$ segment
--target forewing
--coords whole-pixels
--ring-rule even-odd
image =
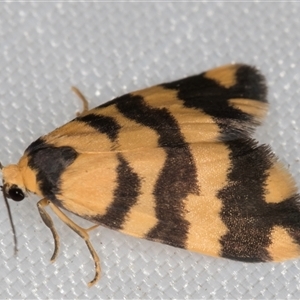
[[[249,261],[269,261],[276,253],[276,239],[272,237],[278,225],[289,237],[294,226],[276,216],[276,210],[281,214],[289,208],[296,217],[299,213],[295,204],[296,198],[294,185],[290,177],[277,161],[266,146],[259,146],[250,136],[255,126],[259,124],[266,111],[267,105],[264,79],[255,68],[243,65],[230,65],[180,80],[125,95],[91,110],[41,139],[39,143],[29,147],[26,153],[37,151],[40,143],[58,148],[67,146],[76,151],[76,159],[66,166],[56,182],[54,200],[57,204],[92,221],[129,234],[204,253]]]

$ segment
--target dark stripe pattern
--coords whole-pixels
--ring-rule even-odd
[[[205,73],[170,83],[164,84],[161,86],[178,91],[178,98],[183,100],[185,106],[189,108],[199,108],[209,115],[213,117],[221,130],[220,139],[222,141],[233,140],[239,138],[247,138],[252,131],[254,126],[258,125],[252,116],[241,111],[229,105],[228,100],[236,98],[256,99],[257,101],[266,102],[266,93],[267,91],[264,78],[256,69],[248,66],[241,66],[236,72],[236,78],[237,84],[230,88],[225,88],[215,81],[204,77]],[[236,125],[238,122],[239,126]]]
[[[28,160],[28,166],[32,169],[36,171],[37,175],[36,177],[38,185],[44,197],[48,198],[59,206],[61,206],[61,202],[57,200],[56,196],[60,191],[60,184],[61,186],[60,177],[64,172],[66,168],[74,162],[78,155],[76,151],[71,147],[67,146],[57,147],[46,143],[40,139],[32,144],[36,146],[29,146],[27,150]]]
[[[175,82],[163,85],[164,87],[178,91],[178,98],[182,99],[185,106],[191,108],[200,109],[212,117],[220,129],[220,138],[229,149],[231,165],[227,175],[228,181],[227,185],[217,193],[217,197],[221,200],[223,205],[220,216],[227,227],[228,233],[221,237],[222,252],[220,256],[238,260],[257,262],[271,260],[267,250],[271,242],[270,234],[273,226],[278,225],[286,228],[295,241],[300,244],[300,237],[299,233],[300,221],[299,207],[297,205],[300,196],[297,195],[279,203],[266,203],[264,193],[265,183],[268,175],[268,171],[274,162],[274,158],[267,146],[257,146],[256,142],[249,138],[249,127],[257,125],[251,116],[229,105],[228,100],[236,98],[246,98],[266,102],[266,89],[263,77],[253,67],[241,66],[236,70],[236,85],[229,88],[223,87],[213,80],[205,78],[202,74]],[[235,122],[239,122],[239,126],[235,126]]]
[[[148,106],[142,97],[128,94],[118,99],[116,105],[119,111],[128,118],[135,121],[156,131],[159,136],[158,143],[166,152],[166,160],[155,185],[153,193],[156,203],[155,211],[158,219],[158,223],[146,236],[146,238],[163,242],[178,247],[184,248],[187,237],[189,222],[184,219],[184,200],[190,193],[194,194],[198,193],[196,170],[195,164],[191,153],[180,131],[179,125],[172,115],[164,108],[155,108]]]
[[[77,118],[74,120],[82,122],[90,126],[101,133],[106,134],[108,137],[112,142],[116,141],[119,131],[122,127],[111,117],[105,116],[103,115],[90,114]]]
[[[117,174],[117,182],[118,184],[116,189],[114,192],[114,197],[112,202],[103,216],[100,216],[93,218],[101,224],[104,224],[110,228],[115,229],[121,229],[123,224],[126,220],[126,217],[132,206],[136,204],[140,191],[141,184],[141,180],[121,154],[117,155],[119,163],[116,170]]]
[[[272,212],[276,221],[276,223],[274,224],[284,227],[297,244],[300,245],[300,217],[299,208],[300,198],[298,194],[297,194],[279,203],[272,204]]]
[[[272,228],[277,225],[285,228],[300,246],[300,214],[298,205],[300,198],[296,195],[278,203],[266,203],[264,199],[264,184],[267,178],[267,171],[272,165],[273,158],[271,152],[266,146],[262,146],[255,148],[254,142],[237,141],[226,143],[231,152],[230,158],[232,163],[228,178],[229,184],[218,193],[218,197],[223,201],[223,208],[221,214],[222,219],[230,231],[221,238],[222,252],[222,256],[232,259],[253,262],[269,261],[273,259],[268,253],[267,249],[272,242],[270,238]]]
[[[127,162],[122,154],[118,152],[117,156],[118,160],[118,165],[116,168],[117,178],[116,180],[117,184],[112,201],[105,214],[92,218],[96,221],[110,228],[118,230],[121,229],[126,219],[126,217],[130,210],[136,203],[140,192],[141,180],[138,175],[130,166],[129,162]],[[112,143],[117,143],[119,131],[120,131],[121,127],[113,117],[95,114],[91,114],[77,118],[76,121],[82,122],[92,127],[101,133],[106,134]]]
[[[39,138],[35,141],[30,144],[25,151],[26,154],[36,151],[41,148],[45,148],[46,146],[45,140],[41,137]]]
[[[271,216],[271,206],[264,201],[264,184],[267,178],[267,171],[272,164],[270,151],[264,146],[257,147],[252,141],[238,140],[225,143],[230,151],[230,155],[231,167],[228,174],[228,185],[218,192],[218,198],[222,200],[223,205],[221,213],[221,217],[228,229],[228,233],[221,238],[222,252],[223,257],[239,260],[256,262],[261,261],[266,261],[271,259],[268,254],[267,249],[271,242],[270,235],[274,220]]]
[[[48,144],[41,138],[29,145],[26,151],[29,158],[29,166],[37,172],[37,179],[40,189],[44,196],[60,207],[64,204],[59,200],[60,194],[60,178],[66,168],[74,162],[78,155],[74,149],[68,146],[58,147]],[[105,215],[96,217],[95,220],[113,229],[121,229],[127,214],[132,206],[136,203],[140,188],[140,179],[122,155],[118,153],[117,157],[119,162],[116,168],[117,178],[117,185],[112,203],[108,208]],[[91,114],[77,118],[73,121],[81,122],[108,136],[112,143],[116,143],[121,126],[111,117],[93,114]],[[85,217],[89,220],[89,215]],[[99,160],[99,165],[102,163]],[[99,185],[103,184],[100,181]]]

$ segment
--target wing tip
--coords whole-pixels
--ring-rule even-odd
[[[267,86],[265,77],[256,67],[248,65],[242,64],[237,64],[236,75],[236,88],[242,89],[244,94],[244,98],[253,99],[263,102],[267,102]]]
[[[254,99],[263,102],[267,102],[267,89],[266,80],[262,73],[255,67],[250,65],[239,63],[234,64],[230,64],[215,68],[204,73],[204,77],[211,79],[215,81],[223,87],[230,88],[234,90],[236,95],[239,95],[239,99],[240,98]]]

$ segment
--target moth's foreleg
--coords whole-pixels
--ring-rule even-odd
[[[93,280],[87,284],[90,286],[94,285],[100,278],[101,271],[99,258],[90,241],[88,231],[93,229],[99,225],[92,226],[92,227],[88,229],[85,229],[79,226],[75,223],[57,207],[51,202],[49,201],[51,203],[48,203],[51,208],[56,215],[67,225],[80,236],[80,237],[84,239],[87,246],[93,258],[95,265],[95,276]]]
[[[59,237],[55,228],[52,220],[49,214],[46,212],[45,207],[49,205],[51,202],[47,199],[43,198],[45,199],[40,200],[37,204],[38,209],[41,217],[47,227],[51,230],[54,240],[55,245],[53,254],[51,258],[51,262],[53,262],[56,260],[58,253],[60,244],[59,241]]]

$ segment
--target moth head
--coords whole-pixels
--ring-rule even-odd
[[[3,167],[1,164],[0,168],[1,167],[3,178],[3,183],[2,190],[4,198],[8,198],[13,200],[16,201],[21,201],[25,198],[25,194],[26,190],[24,186],[22,175],[18,166],[16,165],[8,165],[7,167]]]
[[[2,191],[9,217],[9,218],[13,233],[15,250],[15,254],[17,251],[17,243],[15,227],[14,226],[11,212],[7,198],[11,199],[15,201],[22,201],[25,197],[25,192],[26,190],[23,181],[22,175],[18,166],[16,165],[8,165],[7,167],[3,167],[1,163],[0,164],[0,169],[2,170],[3,180],[3,186],[1,186]]]

